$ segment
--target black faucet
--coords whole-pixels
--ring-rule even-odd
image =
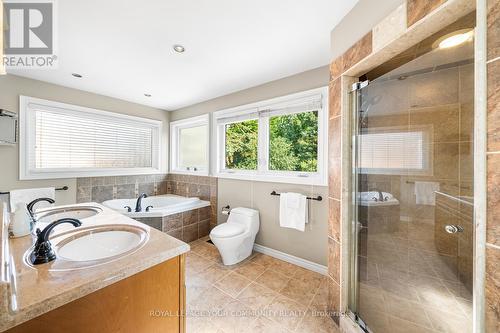
[[[83,225],[78,219],[70,218],[64,218],[53,222],[46,226],[42,232],[38,227],[36,231],[37,239],[34,248],[30,255],[29,259],[32,264],[35,265],[46,263],[52,261],[56,259],[56,254],[52,248],[49,240],[49,236],[54,227],[60,224],[65,223],[69,223],[76,227]]]
[[[375,188],[370,191],[374,191],[378,192],[378,198],[379,199],[375,198],[374,197],[375,201],[379,201],[383,202],[386,201],[386,200],[383,195],[383,193],[379,190]]]
[[[149,196],[145,193],[142,193],[138,198],[136,203],[135,212],[141,212],[142,210],[142,205],[141,207],[142,200],[143,198],[147,198]]]
[[[27,209],[33,222],[36,222],[35,215],[34,211],[33,210],[35,204],[39,202],[44,201],[51,203],[49,204],[53,204],[56,202],[52,199],[43,197],[45,198],[38,198],[34,200],[27,204]]]

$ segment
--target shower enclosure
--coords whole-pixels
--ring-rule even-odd
[[[356,84],[351,93],[352,109],[352,203],[350,215],[352,231],[351,237],[349,313],[366,331],[376,333],[405,332],[472,332],[473,219],[474,97],[473,30],[470,28],[470,38],[461,44],[452,48],[429,47],[429,51],[409,61],[400,60],[404,64],[381,75],[372,80]]]

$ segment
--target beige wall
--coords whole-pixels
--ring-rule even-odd
[[[299,185],[225,179],[218,179],[218,212],[224,206],[229,205],[233,208],[240,206],[253,208],[260,210],[261,227],[255,243],[326,266],[327,258],[327,228],[328,214],[327,187]],[[306,90],[326,86],[329,79],[329,69],[325,66],[292,76],[211,100],[171,112],[171,120],[177,120],[240,105],[259,101]],[[321,202],[310,202],[310,213],[311,223],[306,226],[306,232],[301,232],[279,227],[279,198],[269,194],[274,190],[278,192],[289,191],[299,192],[310,196],[321,195],[326,199]],[[219,213],[218,219],[219,223],[225,222],[226,218]]]
[[[163,121],[163,141],[164,153],[163,160],[166,166],[168,146],[169,113],[164,111],[104,96],[64,87],[44,82],[11,75],[0,75],[0,108],[19,113],[19,95],[23,95],[83,106],[92,108],[155,119]],[[69,191],[57,191],[56,200],[57,204],[68,204],[76,202],[76,179],[61,179],[26,181],[19,181],[18,146],[0,146],[0,159],[1,163],[0,184],[0,191],[7,191],[18,188],[27,188],[49,186],[69,186]]]

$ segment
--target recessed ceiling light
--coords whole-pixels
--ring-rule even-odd
[[[147,97],[151,97],[151,94],[145,93],[144,96]]]
[[[77,73],[72,73],[72,76],[78,78],[82,78],[82,75]]]
[[[469,29],[462,29],[449,34],[442,37],[433,44],[441,49],[445,49],[454,47],[462,44],[473,39],[473,30]]]
[[[173,46],[174,51],[178,53],[182,53],[185,52],[185,47],[181,45],[177,44]]]

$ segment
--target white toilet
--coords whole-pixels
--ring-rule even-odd
[[[226,223],[221,224],[215,227],[210,233],[210,238],[219,251],[223,261],[224,265],[233,265],[243,260],[251,255],[256,235],[259,230],[259,211],[252,209],[239,207],[231,210],[229,217]]]

